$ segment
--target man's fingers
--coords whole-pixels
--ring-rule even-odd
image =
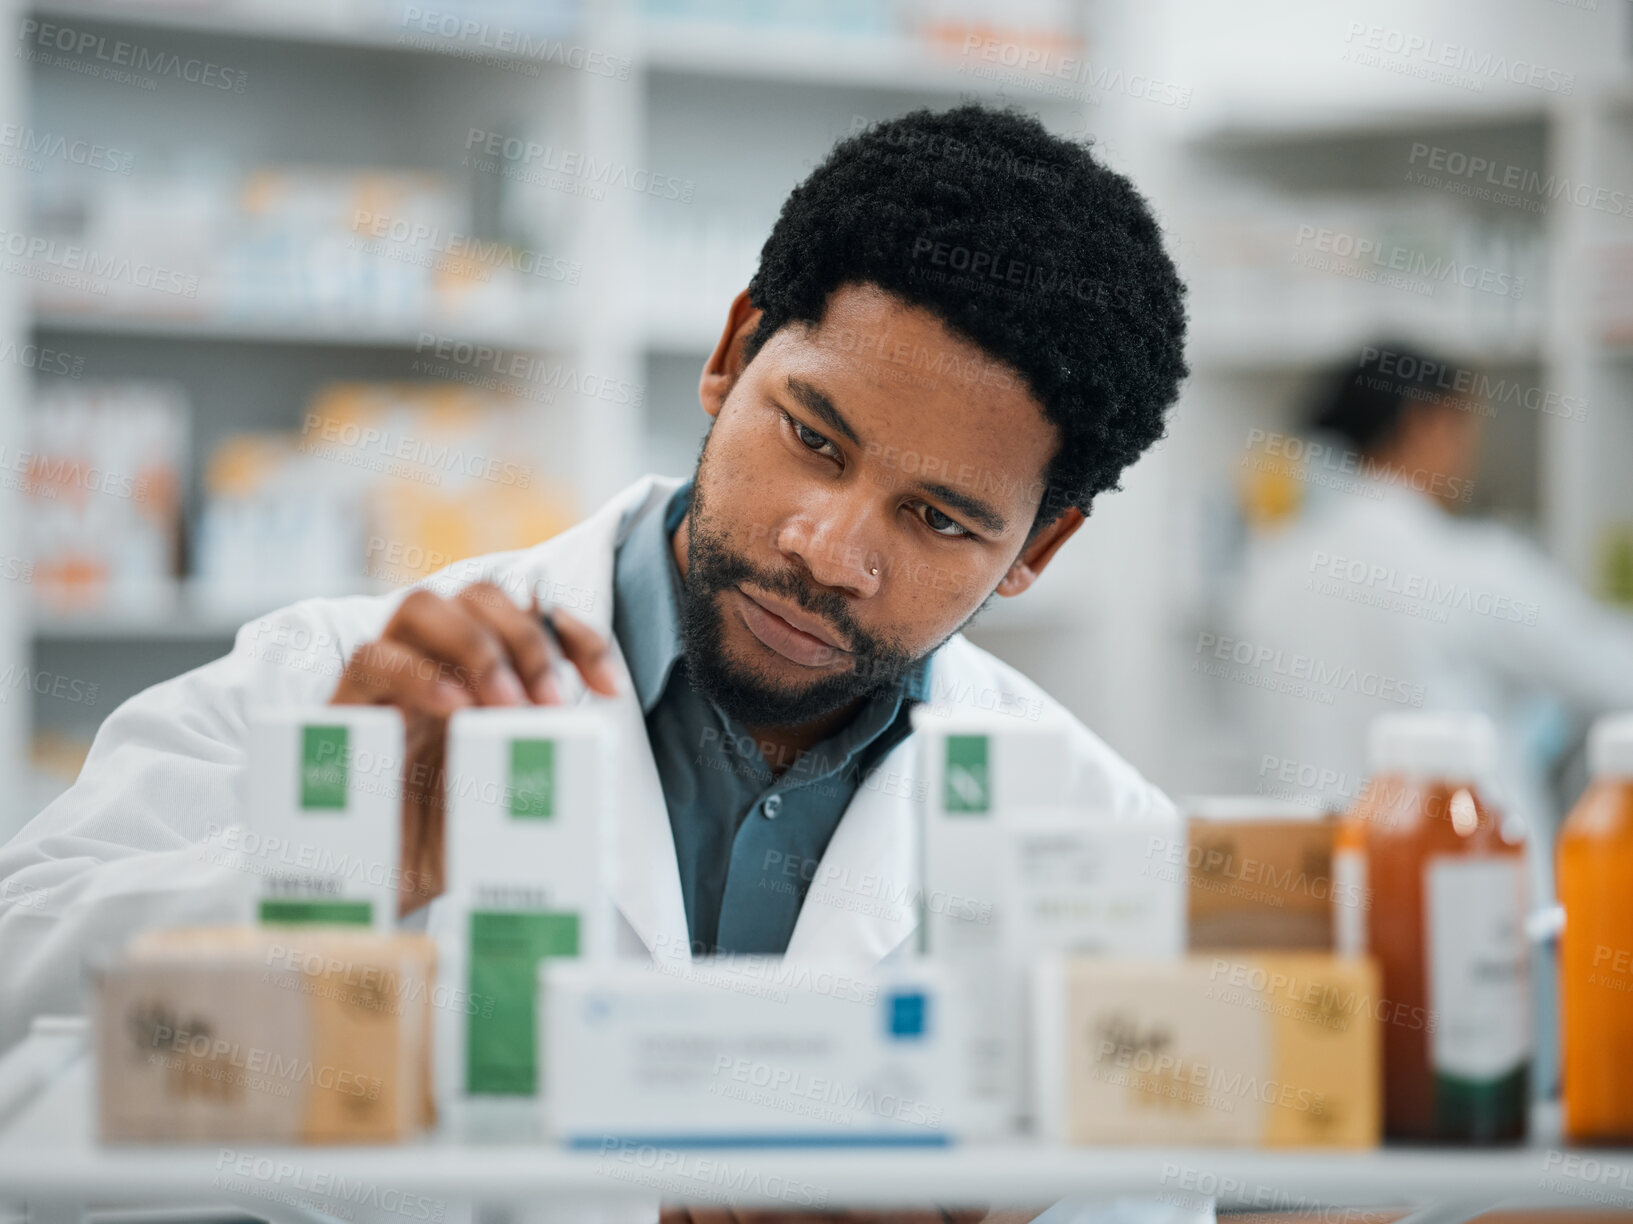
[[[445,718],[457,709],[473,704],[473,698],[463,688],[444,677],[436,662],[411,646],[399,642],[383,639],[363,644],[355,651],[348,662],[332,699],[331,704],[393,704],[407,711],[415,711]]]
[[[475,614],[467,601],[445,599],[428,590],[420,589],[405,598],[385,630],[385,636],[413,647],[441,663],[444,678],[467,689],[479,704],[508,706],[527,703],[528,698],[501,639]]]
[[[546,632],[535,613],[517,606],[502,589],[490,583],[478,583],[467,587],[459,593],[458,600],[500,639],[508,654],[511,665],[531,700],[540,704],[561,704],[563,697],[553,674],[554,652]]]
[[[575,665],[588,687],[605,696],[616,696],[618,691],[618,679],[612,663],[610,643],[593,629],[565,611],[553,608],[549,613],[567,658]]]

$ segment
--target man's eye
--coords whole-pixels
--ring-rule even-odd
[[[972,534],[959,523],[932,506],[921,503],[923,507],[922,517],[931,530],[938,534],[956,538]]]
[[[833,445],[829,439],[790,417],[785,417],[790,423],[800,442],[809,449],[816,452],[822,452]]]

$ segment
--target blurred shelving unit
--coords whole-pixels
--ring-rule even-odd
[[[1172,791],[1252,791],[1259,780],[1224,690],[1190,667],[1199,631],[1224,631],[1228,576],[1245,528],[1233,519],[1239,467],[1257,437],[1298,432],[1318,375],[1359,363],[1365,345],[1392,341],[1427,350],[1513,394],[1487,422],[1473,509],[1526,530],[1588,590],[1604,588],[1601,541],[1633,518],[1625,465],[1633,450],[1630,368],[1607,328],[1617,277],[1606,258],[1633,215],[1633,111],[1629,110],[1628,17],[1624,6],[1490,8],[1452,0],[1409,6],[1378,4],[1363,13],[1288,10],[1257,0],[1226,13],[1194,0],[1166,0],[1143,14],[1134,42],[1165,48],[1162,71],[1193,88],[1194,103],[1182,113],[1141,116],[1139,141],[1156,149],[1143,182],[1164,214],[1191,292],[1191,376],[1153,481],[1154,521],[1134,525],[1149,553],[1170,559],[1140,603],[1166,627],[1142,674],[1109,685],[1108,709],[1133,709],[1127,749]],[[1490,66],[1521,62],[1540,71],[1522,80],[1501,79]],[[1428,58],[1456,44],[1459,70],[1438,72]],[[1159,701],[1136,701],[1135,684],[1158,685]],[[1425,54],[1393,53],[1413,40]]]

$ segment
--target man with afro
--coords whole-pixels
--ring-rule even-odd
[[[711,425],[691,480],[644,479],[565,534],[520,552],[470,559],[392,596],[305,601],[245,627],[231,655],[138,695],[106,720],[78,782],[0,853],[5,896],[50,895],[50,911],[22,913],[0,900],[0,952],[10,989],[0,1007],[0,1045],[26,1027],[29,1013],[77,1009],[74,958],[150,924],[229,919],[242,912],[244,874],[211,870],[197,847],[234,807],[245,755],[245,711],[254,701],[394,705],[408,730],[399,921],[434,924],[446,841],[440,764],[447,719],[458,709],[581,701],[606,708],[625,733],[613,893],[630,955],[777,954],[864,970],[912,948],[918,913],[911,827],[924,796],[911,715],[983,710],[1064,723],[1085,802],[1110,819],[1166,815],[1169,800],[1029,680],[967,642],[959,632],[990,599],[1022,597],[1127,466],[1158,440],[1184,374],[1184,291],[1150,208],[1129,181],[1023,113],[967,105],[904,115],[845,138],[786,200],[750,282],[730,303],[698,389]],[[300,659],[256,648],[268,636],[313,644]]]

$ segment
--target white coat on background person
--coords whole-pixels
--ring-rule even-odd
[[[121,705],[101,726],[78,780],[0,851],[0,1050],[25,1034],[32,1015],[82,1010],[82,967],[87,957],[111,953],[138,929],[249,920],[257,878],[226,852],[218,832],[242,813],[238,785],[245,760],[246,711],[254,704],[326,703],[354,649],[378,638],[405,591],[384,596],[305,600],[243,626],[230,655],[147,690]],[[621,695],[608,700],[623,742],[613,899],[621,916],[620,944],[628,954],[687,957],[690,942],[669,818],[637,697],[611,629],[614,551],[637,512],[668,499],[679,481],[648,477],[566,532],[532,548],[464,561],[421,583],[445,595],[478,580],[492,581],[526,607],[530,594],[565,606],[610,642]],[[910,735],[862,782],[819,864],[786,951],[791,962],[863,972],[905,946],[916,923],[914,845],[915,737]],[[1120,820],[1174,820],[1170,800],[1027,678],[955,634],[934,656],[930,676],[931,710],[973,705],[1066,720],[1076,739],[1074,796],[1085,813]],[[858,881],[878,881],[877,893],[857,897]]]
[[[1340,441],[1326,455],[1349,453],[1344,463],[1317,462],[1304,473],[1312,503],[1298,518],[1251,544],[1233,622],[1237,652],[1269,658],[1231,688],[1242,703],[1257,791],[1347,808],[1365,783],[1367,726],[1379,713],[1410,708],[1483,711],[1498,725],[1498,802],[1546,836],[1556,815],[1547,790],[1547,751],[1539,751],[1532,714],[1542,701],[1562,705],[1585,720],[1607,710],[1633,708],[1633,619],[1593,600],[1526,539],[1510,528],[1452,513],[1470,494],[1479,437],[1488,406],[1459,393],[1455,368],[1398,345],[1368,346],[1359,366],[1342,372],[1315,425]]]
[[[1263,791],[1348,806],[1367,777],[1365,754],[1367,725],[1381,712],[1414,708],[1482,711],[1494,718],[1499,729],[1498,780],[1513,807],[1533,822],[1551,815],[1544,767],[1527,731],[1526,711],[1539,696],[1554,697],[1585,716],[1633,705],[1633,622],[1589,598],[1521,536],[1497,524],[1459,521],[1421,493],[1384,481],[1362,480],[1252,551],[1236,626],[1239,642],[1281,654],[1280,670],[1295,688],[1304,680],[1333,700],[1256,685],[1242,686],[1257,786]]]

